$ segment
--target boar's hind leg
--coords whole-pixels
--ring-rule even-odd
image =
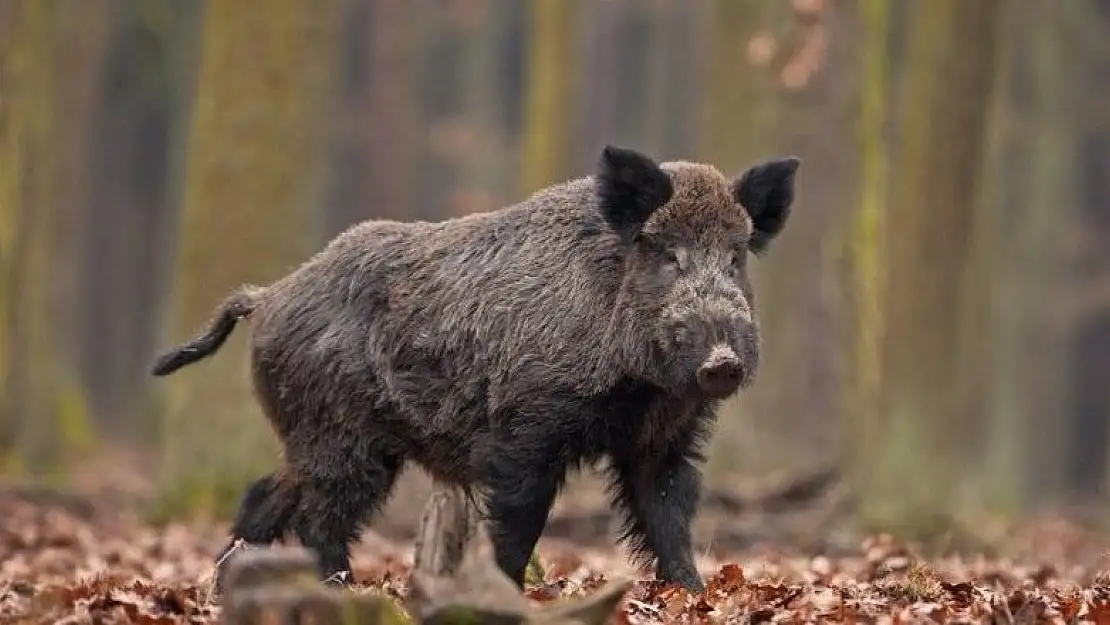
[[[320,576],[328,584],[343,585],[351,582],[349,545],[357,540],[362,524],[380,509],[390,494],[403,462],[397,458],[377,456],[365,458],[360,466],[352,464],[341,468],[331,467],[299,477],[299,505],[291,523],[293,529],[302,545],[317,552]]]
[[[500,450],[488,459],[486,483],[489,488],[487,504],[496,561],[503,572],[522,589],[527,564],[545,526],[548,515],[565,474],[557,461],[532,457],[526,452],[515,450]],[[526,445],[519,446],[528,449]]]
[[[220,573],[226,566],[229,554],[240,540],[248,544],[259,545],[267,545],[281,538],[285,531],[291,514],[296,506],[295,493],[280,482],[280,478],[274,475],[269,475],[254,482],[246,491],[243,496],[231,530],[231,539],[218,556],[217,589],[220,584]]]
[[[683,455],[676,454],[669,460],[654,466],[647,463],[630,462],[617,464],[616,481],[618,500],[626,515],[624,536],[637,559],[644,561],[653,557],[657,560],[658,576],[662,581],[678,584],[699,593],[705,589],[693,560],[691,528],[700,492],[700,472]]]

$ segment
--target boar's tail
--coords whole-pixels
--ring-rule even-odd
[[[184,366],[205,358],[219,349],[233,330],[238,320],[248,316],[255,310],[261,290],[253,287],[244,287],[229,296],[218,308],[207,332],[189,342],[158,357],[152,369],[153,376],[165,376]]]

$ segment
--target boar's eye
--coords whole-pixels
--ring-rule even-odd
[[[685,267],[686,255],[684,250],[673,242],[657,236],[646,236],[642,235],[638,238],[643,246],[643,251],[650,263],[654,265],[662,272],[672,274],[681,272]]]
[[[729,265],[728,269],[731,276],[735,278],[741,274],[744,268],[746,257],[746,251],[733,251],[729,257]]]
[[[668,269],[676,270],[681,270],[682,266],[679,254],[674,248],[668,248],[663,250],[664,263]]]

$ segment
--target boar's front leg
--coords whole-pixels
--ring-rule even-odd
[[[547,518],[565,474],[556,457],[541,453],[534,447],[517,440],[509,447],[497,449],[486,458],[485,483],[488,489],[487,510],[490,522],[490,533],[498,567],[523,590],[527,564],[547,522]]]
[[[698,470],[685,455],[676,453],[660,463],[640,463],[630,460],[616,462],[616,489],[618,501],[625,513],[624,537],[637,560],[646,562],[653,556],[657,560],[658,578],[663,581],[677,584],[696,592],[702,592],[705,588],[694,563],[692,546],[691,527],[700,493],[701,476]]]

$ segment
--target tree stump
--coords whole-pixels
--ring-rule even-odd
[[[489,623],[497,625],[513,625],[527,623],[601,625],[610,619],[630,585],[629,580],[619,580],[587,599],[534,608],[496,564],[486,526],[481,520],[474,502],[463,490],[440,486],[431,496],[422,516],[416,540],[415,565],[406,606],[419,623],[445,625],[455,623]]]
[[[415,537],[414,552],[414,568],[427,575],[439,577],[451,577],[456,573],[463,559],[466,546],[472,541],[478,531],[480,520],[477,508],[465,491],[437,485],[424,508]]]

